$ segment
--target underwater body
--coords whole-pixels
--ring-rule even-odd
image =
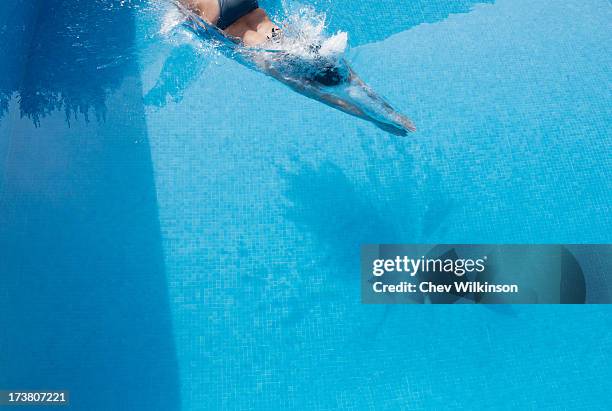
[[[354,116],[361,118],[392,134],[403,136],[416,129],[412,122],[402,114],[394,110],[392,106],[362,81],[349,65],[344,56],[347,46],[347,33],[339,33],[330,37],[324,35],[325,22],[324,18],[315,24],[316,30],[315,37],[303,29],[307,24],[300,14],[291,16],[281,25],[283,33],[279,41],[257,47],[247,47],[240,44],[239,40],[226,35],[219,29],[204,20],[177,1],[173,1],[179,11],[186,19],[182,25],[203,40],[213,42],[220,52],[244,65],[273,77],[285,84],[297,92]],[[302,12],[313,14],[313,8],[305,8]]]

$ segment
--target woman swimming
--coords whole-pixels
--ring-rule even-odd
[[[263,9],[259,7],[257,0],[180,0],[200,15],[203,19],[216,26],[231,37],[238,39],[246,46],[256,46],[265,42],[278,35],[279,29],[271,20]]]
[[[385,131],[402,136],[416,129],[412,122],[402,114],[398,112],[361,80],[342,56],[346,45],[346,34],[344,38],[344,46],[337,48],[340,52],[329,52],[335,47],[326,47],[326,44],[310,44],[307,48],[307,56],[293,52],[290,42],[293,40],[280,35],[280,29],[259,6],[257,0],[179,0],[178,6],[190,22],[187,26],[197,34],[209,35],[209,25],[215,26],[224,38],[228,38],[234,46],[231,53],[239,61],[259,70],[287,85],[299,93],[356,117],[369,121]],[[191,10],[183,10],[185,6]]]

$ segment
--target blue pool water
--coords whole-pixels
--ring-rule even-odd
[[[296,93],[272,79],[228,59],[180,32],[161,33],[170,7],[162,2],[95,0],[7,0],[0,8],[0,389],[70,389],[73,410],[336,409],[606,409],[612,407],[609,392],[612,319],[608,306],[527,306],[493,310],[482,306],[367,306],[360,304],[358,250],[361,243],[608,243],[612,241],[612,30],[612,8],[608,0],[486,0],[303,1],[328,15],[329,31],[347,30],[352,47],[347,57],[364,80],[416,123],[418,132],[402,139]],[[281,1],[263,0],[261,4],[282,18]]]

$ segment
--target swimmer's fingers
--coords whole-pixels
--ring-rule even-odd
[[[416,127],[412,121],[405,116],[398,114],[397,119],[398,122],[407,130],[411,132],[415,132],[417,130]]]

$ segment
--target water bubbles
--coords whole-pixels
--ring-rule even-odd
[[[159,32],[162,35],[166,36],[170,34],[186,20],[186,17],[175,7],[168,9],[162,18],[161,26]]]
[[[346,32],[339,32],[332,36],[327,33],[326,14],[322,12],[317,12],[312,6],[301,6],[289,14],[284,20],[279,23],[283,31],[283,35],[280,42],[276,42],[271,49],[281,50],[303,58],[311,58],[330,57],[339,56],[345,52],[348,44],[348,36]]]

